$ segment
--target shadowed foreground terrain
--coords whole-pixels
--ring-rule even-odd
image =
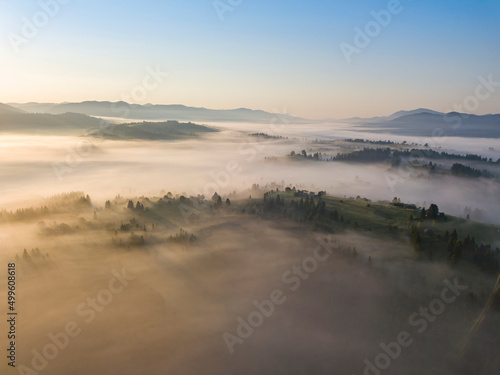
[[[487,311],[485,320],[471,332],[471,328],[492,294],[495,276],[465,257],[452,264],[445,249],[430,260],[426,249],[415,250],[410,234],[409,209],[393,205],[340,198],[327,196],[306,198],[296,191],[251,191],[255,199],[243,199],[236,196],[204,198],[177,196],[125,198],[118,196],[100,205],[81,193],[64,194],[44,201],[30,209],[2,213],[0,226],[4,250],[1,256],[5,262],[17,259],[19,279],[18,311],[21,329],[18,363],[39,373],[72,374],[104,373],[109,374],[194,374],[198,373],[239,374],[271,373],[296,374],[362,374],[366,366],[384,364],[384,345],[394,351],[384,374],[491,374],[500,365],[490,348],[498,345],[500,313],[496,302]],[[456,218],[448,217],[448,225],[457,224],[459,239],[468,229],[478,236],[488,231],[488,224],[476,223],[469,229]],[[369,231],[361,218],[373,214],[380,216]],[[55,357],[50,344],[60,338]],[[336,209],[342,211],[343,221],[334,219]],[[406,345],[397,350],[398,337],[403,337]],[[292,204],[303,200],[302,210]],[[483,237],[495,241],[493,233]],[[61,334],[65,329],[75,337]]]

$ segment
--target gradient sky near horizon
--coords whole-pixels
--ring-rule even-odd
[[[263,0],[243,0],[221,19],[215,9],[213,0],[127,1],[70,0],[64,5],[15,52],[10,40],[13,34],[23,37],[24,19],[32,20],[42,9],[40,3],[49,3],[57,0],[0,0],[0,102],[7,103],[100,100],[118,101],[127,99],[147,74],[146,68],[159,66],[170,75],[142,101],[126,100],[134,103],[178,104],[211,108],[249,108],[288,113],[307,118],[335,118],[386,115],[402,109],[425,107],[441,111],[452,111],[454,104],[462,104],[467,97],[475,94],[479,76],[491,75],[496,83],[500,81],[500,0],[472,1],[421,1],[400,0],[402,11],[393,18],[348,64],[339,45],[344,42],[354,46],[355,28],[364,29],[373,18],[371,12],[387,9],[389,1]],[[486,100],[481,100],[475,114],[500,113],[500,87]],[[237,4],[237,0],[215,0],[219,4]]]

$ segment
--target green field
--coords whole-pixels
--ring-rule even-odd
[[[325,202],[327,211],[336,211],[344,220],[339,222],[326,217],[314,221],[324,229],[329,229],[334,232],[350,229],[373,232],[383,235],[401,233],[407,234],[412,224],[416,226],[423,232],[427,228],[432,230],[435,237],[444,235],[446,231],[450,233],[456,230],[460,238],[464,238],[468,235],[475,238],[476,242],[500,246],[500,234],[499,227],[495,225],[456,217],[446,214],[444,218],[433,219],[427,218],[421,221],[419,210],[398,207],[390,203],[374,202],[361,198],[357,199],[335,197],[326,195],[320,199]],[[296,197],[293,192],[273,192],[269,197],[277,198],[278,193],[285,202],[285,208],[289,205],[292,199],[296,201],[302,197]],[[316,204],[320,198],[316,197],[314,199]],[[414,220],[410,222],[410,216],[413,216]]]

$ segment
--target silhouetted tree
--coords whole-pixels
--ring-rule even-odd
[[[434,219],[438,217],[439,215],[439,210],[437,205],[435,204],[431,204],[428,210],[428,215],[430,218],[434,218]]]

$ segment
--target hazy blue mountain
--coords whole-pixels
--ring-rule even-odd
[[[171,120],[194,121],[216,121],[249,122],[265,123],[276,122],[304,122],[305,120],[286,114],[275,114],[259,110],[253,110],[245,108],[232,109],[228,110],[216,110],[204,108],[190,107],[182,105],[157,105],[147,104],[143,105],[131,104],[124,102],[112,102],[86,101],[79,103],[67,103],[53,104],[47,103],[43,104],[39,103],[11,104],[15,107],[31,113],[42,113],[59,114],[69,112],[79,113],[92,116],[113,117],[118,117],[131,119],[152,120]]]
[[[383,121],[393,120],[399,118],[403,116],[408,116],[422,114],[426,114],[443,115],[443,113],[441,112],[436,111],[424,108],[418,108],[420,109],[410,110],[403,110],[396,112],[393,114],[384,118],[383,117]]]
[[[400,117],[410,115],[430,113],[429,114],[443,115],[443,113],[429,109],[425,108],[418,108],[420,109],[408,110],[402,110],[394,113],[388,116],[381,116],[369,118],[364,118],[356,117],[340,120],[338,120],[342,122],[359,123],[367,123],[387,121],[393,120]]]
[[[56,104],[50,103],[43,103],[29,102],[27,103],[6,103],[10,106],[24,111],[30,113],[49,113],[48,109],[54,106]]]
[[[409,135],[429,137],[434,136],[478,137],[483,138],[500,138],[500,114],[480,115],[472,115],[454,112],[444,114],[425,112],[410,114],[405,115],[386,121],[375,121],[367,122],[361,125],[366,129],[368,127],[370,132],[375,132],[388,133],[398,135]]]

